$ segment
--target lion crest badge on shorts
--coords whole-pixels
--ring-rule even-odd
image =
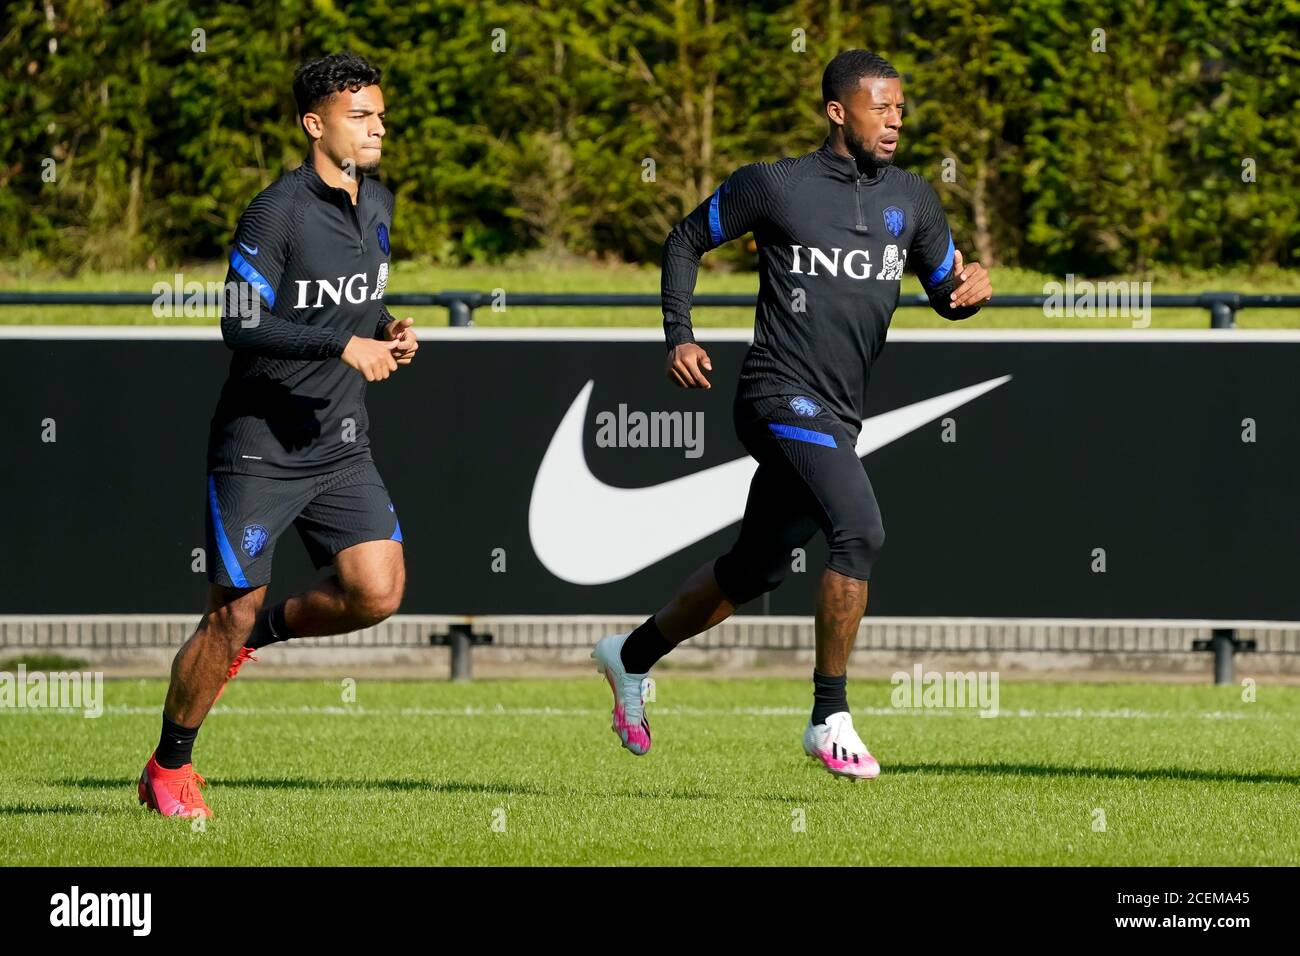
[[[905,216],[903,210],[896,206],[889,206],[883,210],[883,217],[886,228],[891,235],[897,238],[901,235],[905,228]]]
[[[810,399],[803,396],[797,396],[789,400],[790,407],[798,414],[805,417],[814,417],[820,413],[821,407]]]
[[[263,551],[269,536],[266,528],[258,523],[243,528],[241,547],[244,553],[250,558],[255,558]]]

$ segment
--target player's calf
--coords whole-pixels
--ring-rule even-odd
[[[246,643],[254,629],[265,593],[265,588],[260,588],[255,591],[243,591],[214,587],[210,602],[210,606],[192,640],[203,636],[224,647],[227,657],[226,666],[234,660]]]
[[[181,726],[196,728],[201,724],[227,678],[229,669],[244,647],[265,594],[265,588],[248,591],[214,586],[210,593],[209,607],[195,632],[178,651],[172,665],[171,680],[164,708]]]

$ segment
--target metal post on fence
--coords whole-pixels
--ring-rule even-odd
[[[436,633],[429,636],[430,646],[446,646],[450,648],[450,679],[455,682],[466,682],[472,680],[471,659],[473,646],[493,644],[493,636],[489,633],[477,633],[473,631],[471,623],[453,623],[448,626],[448,633]]]
[[[473,325],[473,307],[471,303],[476,293],[449,293],[452,297],[447,302],[449,313],[449,325],[453,327],[468,327]]]
[[[1234,672],[1235,632],[1231,629],[1215,628],[1211,641],[1211,646],[1214,656],[1214,681],[1216,685],[1225,685],[1234,682]]]
[[[1223,685],[1235,683],[1235,655],[1240,652],[1256,652],[1258,642],[1254,639],[1240,639],[1234,628],[1213,628],[1211,640],[1193,640],[1193,651],[1211,651],[1214,656],[1214,684]]]
[[[467,624],[452,624],[450,628],[451,668],[450,679],[455,682],[471,681],[471,627]]]
[[[1211,328],[1218,329],[1228,329],[1235,328],[1235,317],[1238,295],[1234,293],[1206,293],[1201,297],[1208,305],[1211,315]]]

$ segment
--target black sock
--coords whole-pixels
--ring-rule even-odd
[[[268,609],[265,609],[258,614],[251,634],[245,646],[255,650],[277,642],[290,640],[297,637],[287,625],[283,601]]]
[[[847,675],[829,676],[814,670],[813,678],[814,688],[814,705],[812,713],[812,724],[823,724],[832,713],[849,711],[846,692]]]
[[[623,645],[621,651],[621,660],[628,673],[638,674],[648,672],[656,662],[676,647],[661,634],[653,615],[645,622],[632,632]]]
[[[155,757],[158,765],[166,769],[177,769],[192,762],[192,750],[200,727],[186,728],[171,721],[164,711],[160,740]]]

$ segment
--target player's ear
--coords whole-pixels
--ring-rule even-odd
[[[323,121],[320,115],[314,112],[309,112],[300,117],[300,122],[308,137],[312,140],[317,140],[321,138],[323,134]]]
[[[831,123],[837,126],[843,126],[845,117],[843,104],[838,101],[832,100],[825,103],[825,108],[826,114]]]

